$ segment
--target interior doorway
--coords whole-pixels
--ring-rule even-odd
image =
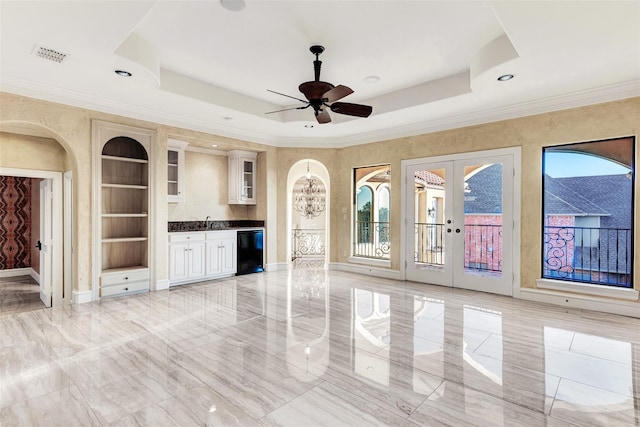
[[[303,159],[294,164],[289,171],[287,183],[287,225],[288,232],[287,251],[290,263],[313,262],[326,264],[329,251],[330,198],[329,177],[326,167],[320,162],[310,159]]]
[[[43,307],[63,304],[65,296],[70,297],[70,290],[65,292],[63,274],[63,181],[61,172],[43,171],[0,167],[0,176],[13,178],[13,193],[8,196],[14,203],[18,193],[28,193],[29,201],[38,206],[33,210],[33,218],[30,213],[16,214],[14,204],[10,208],[6,202],[2,204],[11,218],[4,222],[12,226],[11,236],[16,243],[10,242],[6,244],[5,252],[15,254],[14,249],[19,246],[22,251],[28,251],[29,255],[21,255],[30,258],[34,262],[8,263],[0,272],[4,282],[3,301],[10,303],[17,303],[19,293],[30,294],[34,284],[38,287],[38,295]],[[24,190],[17,191],[15,184],[17,179]],[[16,292],[8,296],[12,289]]]
[[[405,275],[408,280],[507,295],[513,295],[519,270],[518,253],[519,248],[517,226],[515,218],[519,218],[519,192],[516,185],[516,172],[515,165],[519,163],[519,150],[497,150],[434,158],[419,159],[403,162],[403,171],[405,178],[404,202],[406,223],[404,234]]]

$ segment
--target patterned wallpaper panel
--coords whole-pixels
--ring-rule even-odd
[[[30,267],[31,225],[31,185],[30,178],[0,176],[0,270]]]

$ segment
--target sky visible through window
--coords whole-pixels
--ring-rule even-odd
[[[561,152],[551,152],[547,151],[545,154],[545,162],[544,169],[546,174],[554,178],[585,176],[628,174],[630,169],[611,161],[598,157],[590,155]]]

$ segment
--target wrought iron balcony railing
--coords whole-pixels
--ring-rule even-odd
[[[354,231],[353,248],[352,252],[353,256],[360,257],[386,259],[390,259],[390,231],[389,222],[380,222],[356,221],[354,225]]]
[[[631,229],[552,226],[544,226],[543,266],[543,277],[595,284],[623,287],[632,287],[632,254]]]
[[[497,272],[502,272],[502,225],[490,224],[465,224],[464,229],[464,267],[467,270]],[[445,264],[445,237],[448,228],[453,228],[440,223],[415,223],[415,235],[414,262],[440,266]]]
[[[292,233],[292,261],[299,258],[306,257],[317,257],[324,256],[326,244],[325,239],[325,229],[295,229]]]

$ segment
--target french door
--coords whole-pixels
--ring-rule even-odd
[[[405,228],[405,271],[407,280],[509,295],[513,294],[514,271],[514,207],[516,199],[514,183],[514,155],[504,150],[493,151],[452,156],[402,161],[406,179],[405,200],[406,223]]]

